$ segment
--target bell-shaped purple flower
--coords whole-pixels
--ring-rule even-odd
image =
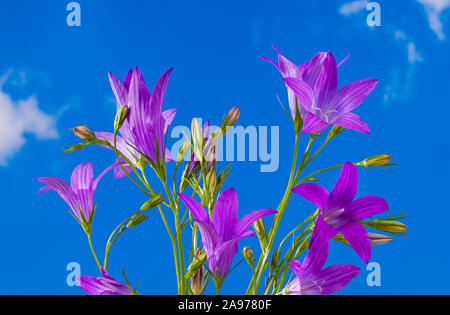
[[[55,190],[59,195],[70,207],[73,213],[80,223],[86,223],[91,221],[94,208],[94,195],[99,181],[106,173],[115,167],[120,163],[116,163],[106,168],[95,180],[93,177],[93,170],[92,163],[88,162],[76,167],[71,176],[71,185],[61,179],[53,177],[42,177],[33,180],[42,182],[48,185],[48,186],[41,188],[39,192],[40,194],[49,190]]]
[[[240,221],[238,218],[238,197],[236,191],[231,188],[223,192],[219,197],[215,205],[211,219],[207,211],[196,201],[190,197],[180,193],[178,194],[195,218],[199,228],[202,237],[202,241],[207,257],[209,268],[214,275],[224,279],[231,266],[234,257],[238,251],[238,243],[241,238],[250,236],[254,236],[254,232],[248,229],[253,222],[267,215],[274,214],[277,212],[269,209],[258,210],[244,217]]]
[[[324,221],[326,223],[324,231],[330,238],[334,237],[339,231],[342,234],[360,257],[368,264],[371,256],[371,243],[367,232],[359,221],[386,211],[389,209],[388,205],[385,199],[373,196],[368,196],[355,200],[358,183],[358,173],[356,168],[351,162],[346,162],[339,178],[331,193],[331,194],[324,188],[316,184],[308,183],[302,184],[294,188],[292,191],[313,203],[321,210],[316,222]]]
[[[134,295],[134,291],[129,285],[119,282],[109,275],[109,273],[102,268],[102,277],[97,278],[84,276],[76,279],[77,283],[81,288],[84,291],[89,295]]]
[[[118,108],[125,106],[129,106],[129,113],[122,126],[119,131],[121,137],[116,137],[116,146],[134,165],[141,155],[134,147],[147,156],[151,162],[156,163],[159,161],[172,161],[170,151],[166,149],[165,142],[165,135],[176,114],[176,109],[170,109],[163,112],[162,107],[166,89],[169,77],[173,69],[171,69],[164,73],[157,82],[151,95],[140,70],[136,67],[134,71],[130,70],[127,75],[123,83],[115,76],[109,72],[109,77],[110,83],[116,98]],[[114,143],[114,134],[106,132],[95,132],[97,139],[106,140],[112,144]],[[115,170],[115,175],[117,179],[127,176],[119,165]],[[125,170],[130,173],[131,168],[126,165]]]
[[[316,225],[311,238],[309,250],[303,262],[303,264],[296,260],[291,262],[289,265],[297,277],[287,286],[287,295],[328,295],[336,292],[347,286],[350,281],[360,273],[360,268],[352,265],[336,265],[323,269],[328,256],[329,246],[329,239],[322,229],[326,227],[319,221]]]
[[[337,91],[337,68],[344,62],[341,62],[338,66],[332,53],[320,52],[310,61],[303,64],[298,67],[278,52],[278,64],[266,58],[262,59],[272,62],[283,75],[283,79],[288,88],[289,103],[292,115],[295,118],[296,107],[296,96],[298,101],[298,109],[304,121],[301,133],[315,133],[323,131],[332,125],[336,125],[346,128],[369,134],[370,130],[367,124],[360,120],[358,116],[351,111],[360,105],[376,86],[378,81],[374,79],[369,79],[361,80],[350,84]]]

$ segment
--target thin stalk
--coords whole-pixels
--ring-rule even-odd
[[[87,234],[87,236],[90,248],[100,272],[102,271],[102,268],[100,263],[98,259],[94,249],[93,246],[90,234]]]
[[[268,241],[268,245],[266,249],[264,249],[261,255],[256,268],[256,277],[257,278],[253,277],[246,294],[249,294],[252,286],[253,286],[253,294],[257,295],[257,291],[268,259],[272,248],[276,233],[280,224],[282,218],[291,194],[292,185],[294,178],[296,168],[298,151],[299,139],[299,134],[296,134],[295,138],[294,151],[294,155],[291,170],[289,181],[284,195],[277,209],[278,212],[275,216],[273,224],[269,234]]]

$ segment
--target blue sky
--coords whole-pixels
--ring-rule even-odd
[[[256,162],[235,162],[226,186],[235,188],[239,193],[241,215],[260,208],[276,207],[287,182],[293,143],[292,127],[277,103],[276,95],[286,98],[280,75],[271,65],[260,60],[259,55],[275,58],[273,44],[298,65],[308,60],[318,51],[332,51],[338,60],[352,55],[339,71],[339,86],[371,76],[380,80],[378,87],[356,111],[371,127],[371,137],[347,130],[328,147],[311,166],[311,171],[348,160],[356,162],[375,154],[390,152],[398,166],[388,171],[361,169],[358,196],[377,195],[388,199],[392,214],[408,213],[409,237],[396,239],[392,244],[374,248],[372,260],[381,264],[382,287],[368,287],[363,263],[351,249],[333,243],[328,264],[351,263],[364,269],[341,294],[448,293],[447,283],[450,279],[448,229],[450,218],[447,194],[449,170],[448,89],[450,13],[448,0],[381,1],[382,26],[370,28],[366,23],[365,1],[189,1],[81,1],[81,27],[69,27],[66,23],[68,1],[27,1],[2,3],[0,13],[0,86],[0,164],[1,190],[0,209],[4,223],[0,233],[0,293],[81,294],[81,289],[66,285],[67,263],[78,262],[84,275],[96,275],[97,271],[81,229],[67,212],[67,207],[54,192],[38,196],[39,185],[30,179],[42,176],[55,176],[68,180],[74,167],[82,162],[93,161],[95,176],[114,161],[114,156],[109,151],[93,148],[68,155],[61,148],[77,141],[69,130],[78,122],[87,124],[96,130],[111,130],[116,108],[106,75],[109,70],[122,78],[131,67],[138,65],[151,86],[167,68],[174,67],[165,102],[165,108],[179,108],[174,125],[189,125],[193,116],[218,123],[225,112],[237,105],[241,107],[240,125],[280,126],[280,167],[276,173],[261,173]],[[110,257],[111,273],[119,279],[122,266],[133,283],[139,282],[142,293],[176,294],[170,244],[159,217],[155,212],[145,224],[131,232],[118,242]],[[99,205],[94,224],[93,243],[101,254],[109,234],[117,224],[147,200],[127,179],[116,182],[109,173],[102,181],[95,198]],[[293,197],[281,228],[286,233],[315,209],[308,202]],[[223,286],[223,293],[243,293],[251,273],[243,263]],[[321,178],[321,184],[330,189],[340,173],[331,172]],[[255,238],[239,243],[257,248]]]

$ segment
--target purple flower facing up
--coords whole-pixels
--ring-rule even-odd
[[[122,126],[119,132],[122,137],[117,137],[116,142],[118,150],[121,151],[134,165],[141,155],[129,145],[132,145],[146,156],[151,162],[156,164],[159,161],[172,161],[170,151],[165,148],[165,135],[176,114],[176,110],[172,109],[162,112],[162,106],[169,77],[173,69],[171,69],[164,73],[157,82],[151,95],[140,70],[136,67],[134,71],[130,70],[127,75],[123,83],[115,76],[109,72],[109,77],[110,83],[116,98],[118,109],[124,106],[129,106],[129,113]],[[95,134],[98,139],[106,140],[112,144],[114,143],[114,134],[105,132],[96,132]],[[117,179],[126,175],[119,165],[114,172]],[[125,169],[129,173],[131,169],[128,165]]]
[[[319,221],[316,225],[310,243],[309,251],[304,260],[303,265],[298,261],[292,261],[289,265],[297,277],[288,285],[286,294],[291,295],[328,295],[336,292],[347,286],[350,281],[360,273],[360,268],[352,265],[334,265],[322,270],[327,260],[329,248],[329,240],[326,234],[321,231],[323,226]]]
[[[367,232],[359,221],[372,216],[379,214],[388,210],[388,205],[385,199],[373,196],[369,196],[354,200],[357,191],[358,179],[358,173],[356,168],[352,163],[346,162],[339,178],[331,193],[331,194],[324,188],[316,184],[308,183],[302,184],[294,188],[292,191],[315,204],[321,210],[316,222],[322,221],[326,222],[324,231],[330,239],[339,232],[343,235],[359,256],[368,264],[371,256],[371,243]]]
[[[92,163],[88,162],[89,163],[83,163],[76,167],[71,176],[71,185],[61,179],[53,177],[42,177],[33,180],[42,182],[48,185],[48,186],[41,188],[39,192],[40,194],[49,190],[55,190],[60,196],[69,206],[73,213],[80,223],[89,223],[92,219],[94,207],[94,194],[99,181],[106,173],[118,165],[118,163],[113,164],[106,169],[95,179],[93,177],[93,170]]]
[[[107,271],[102,268],[102,277],[97,278],[93,277],[86,277],[86,276],[78,278],[76,280],[81,289],[89,295],[134,295],[134,290],[128,285],[122,283],[116,280],[109,275]]]
[[[270,209],[257,210],[238,221],[238,197],[236,191],[231,188],[223,192],[219,197],[215,205],[211,220],[207,211],[196,201],[190,197],[180,193],[178,194],[195,218],[199,228],[202,238],[202,242],[206,252],[209,269],[217,276],[224,279],[231,266],[234,257],[238,251],[238,243],[241,238],[250,236],[254,236],[254,233],[248,229],[253,222],[267,215],[274,214],[277,212]]]
[[[298,67],[278,52],[278,64],[266,58],[262,59],[272,62],[282,74],[284,81],[288,87],[288,92],[290,109],[293,117],[295,117],[296,107],[296,96],[299,104],[298,109],[304,121],[302,133],[315,133],[323,131],[332,125],[336,125],[346,128],[369,134],[370,130],[367,124],[360,120],[358,116],[351,111],[360,105],[376,86],[378,81],[374,79],[369,79],[361,80],[350,84],[337,91],[337,68],[344,62],[341,62],[338,66],[332,53],[320,52],[310,61],[303,64]]]

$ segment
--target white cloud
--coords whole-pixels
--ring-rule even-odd
[[[14,101],[8,94],[3,91],[3,85],[8,79],[11,73],[0,76],[0,166],[6,166],[9,159],[11,159],[22,147],[26,143],[25,134],[33,134],[36,138],[41,140],[48,139],[54,139],[58,137],[58,133],[56,129],[56,118],[43,112],[39,109],[38,102],[34,95],[25,100]]]
[[[442,12],[446,9],[450,8],[450,0],[416,0],[420,3],[425,7],[426,12],[428,16],[428,20],[430,28],[434,31],[440,40],[445,40],[445,34],[443,31],[443,26],[441,18]]]
[[[418,63],[422,62],[423,58],[417,49],[415,42],[404,32],[400,30],[395,30],[394,37],[398,45],[404,49],[408,63],[404,65],[400,64],[396,64],[390,71],[389,76],[389,80],[384,92],[384,102],[385,106],[389,106],[392,103],[397,102],[403,103],[409,100],[414,91],[416,67]]]
[[[368,0],[358,0],[356,1],[350,2],[345,4],[340,7],[339,12],[343,15],[348,16],[357,13],[366,8],[369,2]]]

